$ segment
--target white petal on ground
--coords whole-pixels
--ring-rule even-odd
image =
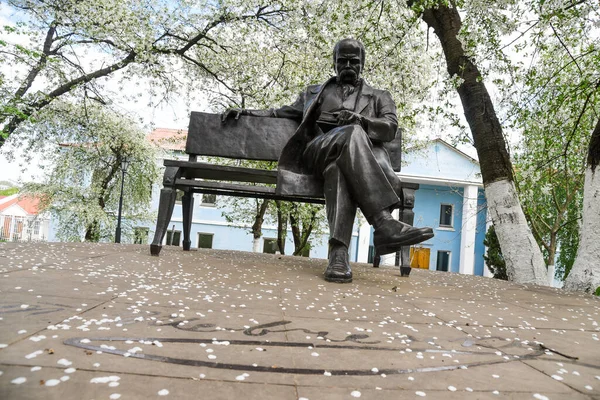
[[[538,393],[536,393],[532,396],[536,399],[539,400],[549,400],[549,398],[545,396]]]
[[[158,395],[161,396],[165,396],[169,394],[169,391],[167,389],[163,389],[159,391],[158,390]]]
[[[26,382],[27,379],[24,377],[19,377],[12,380],[11,383],[16,384],[21,384],[25,382]]]
[[[352,391],[351,394],[351,396],[357,398],[361,397],[361,392],[359,391]]]
[[[120,380],[120,377],[116,376],[103,376],[105,377],[100,377],[92,378],[90,381],[90,383],[104,383],[115,382]]]
[[[419,391],[415,392],[416,395],[421,397],[425,397],[426,395],[426,393],[421,391]]]
[[[42,350],[38,350],[25,356],[25,358],[30,359],[37,357],[37,356],[42,354],[43,352]]]
[[[58,385],[61,381],[57,379],[52,379],[45,381],[44,385],[47,386],[54,386]]]

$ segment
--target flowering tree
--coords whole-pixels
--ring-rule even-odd
[[[119,94],[131,93],[140,80],[148,80],[155,93],[167,98],[183,87],[184,82],[177,72],[184,69],[187,81],[199,85],[208,78],[219,81],[219,62],[214,62],[213,53],[219,50],[228,51],[220,40],[237,32],[241,34],[255,26],[272,23],[285,15],[285,10],[278,2],[263,6],[243,0],[233,0],[216,2],[200,0],[195,2],[159,0],[56,1],[8,0],[14,12],[13,19],[21,21],[2,28],[0,44],[0,66],[3,72],[0,82],[0,147],[19,127],[57,99],[67,96],[85,97],[106,104],[110,93],[104,88],[108,78],[118,78],[120,85]]]
[[[40,142],[54,150],[45,152],[52,165],[43,183],[27,183],[22,191],[42,198],[41,206],[57,215],[59,239],[71,241],[76,240],[96,241],[111,239],[114,232],[122,178],[122,161],[126,160],[128,165],[125,177],[123,211],[126,220],[130,222],[141,222],[153,219],[150,207],[153,184],[157,183],[160,173],[158,162],[159,153],[155,147],[145,140],[145,135],[133,121],[106,108],[94,105],[82,107],[62,102],[55,102],[39,114],[40,121],[27,134],[32,142]],[[49,137],[53,141],[54,145],[49,145]]]
[[[600,160],[600,120],[599,118],[591,137],[586,160],[585,180],[582,223],[579,247],[575,261],[571,271],[565,282],[565,289],[583,291],[600,295],[600,246],[598,239],[600,232],[600,177],[596,175]]]
[[[592,33],[598,18],[597,8],[589,1],[526,2],[514,0],[492,2],[474,1],[409,1],[412,8],[438,36],[443,49],[449,75],[459,94],[479,157],[489,210],[496,229],[510,279],[518,282],[546,284],[546,271],[544,259],[535,239],[546,249],[548,265],[553,265],[558,233],[573,216],[579,194],[582,169],[576,167],[586,135],[585,115],[594,112],[591,79],[596,68],[580,69],[583,64],[597,64],[597,40]],[[527,206],[525,214],[518,195],[512,164],[502,128],[516,129],[523,134],[524,140],[519,160],[523,169],[518,172],[523,180],[521,187]],[[541,193],[546,191],[553,203],[549,218],[547,207],[540,220],[540,205],[545,200],[531,197],[531,193]],[[485,80],[501,93],[493,102],[485,84]],[[557,185],[557,179],[566,184],[550,193],[549,184]],[[529,166],[546,165],[532,173]],[[565,162],[558,166],[556,160]],[[586,62],[583,57],[591,54]]]
[[[523,132],[522,139],[515,152],[515,163],[518,187],[524,210],[533,232],[544,253],[549,272],[553,270],[556,262],[558,276],[566,277],[572,267],[578,247],[586,166],[585,158],[590,142],[590,133],[594,128],[600,109],[600,99],[597,95],[599,80],[597,74],[598,56],[600,41],[593,26],[600,16],[595,8],[588,1],[551,3],[533,2],[532,9],[524,9],[531,13],[535,11],[536,19],[519,21],[519,30],[527,33],[529,45],[522,44],[515,48],[516,52],[529,61],[529,65],[516,65],[512,85],[505,85],[504,92],[510,106],[507,124]]]

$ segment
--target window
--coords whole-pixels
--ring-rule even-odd
[[[204,206],[214,207],[216,202],[216,195],[214,194],[203,194],[202,197],[201,205]]]
[[[440,211],[439,226],[442,227],[452,228],[453,226],[453,205],[449,204],[441,204]]]
[[[264,238],[263,249],[263,253],[275,254],[280,251],[277,244],[277,240],[272,238]]]
[[[451,253],[450,251],[438,251],[437,254],[437,261],[436,270],[439,271],[443,271],[447,272],[449,270]]]
[[[33,233],[35,236],[39,236],[40,232],[40,222],[39,220],[35,220],[33,223]]]
[[[134,244],[147,244],[148,242],[148,237],[149,229],[145,227],[135,227],[134,230]]]
[[[374,247],[373,245],[369,245],[368,252],[368,257],[367,261],[370,265],[371,264],[374,262],[375,254]]]
[[[174,230],[171,230],[167,231],[167,236],[166,245],[180,246],[181,236],[181,231]]]
[[[201,248],[212,249],[213,244],[213,240],[214,234],[210,233],[198,233],[198,246],[196,247]]]

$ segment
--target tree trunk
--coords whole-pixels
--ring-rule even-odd
[[[289,216],[292,234],[294,245],[294,250],[293,255],[298,255],[299,253],[299,249],[301,241],[301,229],[299,225],[299,221],[297,217],[294,212],[291,212]]]
[[[557,232],[554,227],[550,235],[550,244],[548,250],[548,257],[546,262],[547,268],[547,277],[549,286],[553,286],[554,279],[555,273],[555,263],[557,247]]]
[[[275,201],[277,210],[277,244],[281,255],[285,255],[285,245],[287,230],[287,222],[288,216],[284,213],[282,209],[281,203],[279,200]]]
[[[301,255],[302,251],[305,249],[309,242],[308,240],[313,230],[316,219],[317,211],[312,211],[309,221],[304,220],[298,216],[295,212],[290,213],[290,221],[294,242],[295,248],[293,254],[295,256]],[[296,208],[294,205],[294,209]]]
[[[257,199],[257,207],[256,211],[254,224],[252,225],[253,243],[253,252],[260,252],[260,239],[262,236],[262,225],[264,221],[264,216],[268,206],[269,200],[265,199],[259,203]]]
[[[429,27],[433,28],[441,43],[450,77],[462,77],[462,82],[457,90],[461,100],[478,155],[488,206],[488,210],[494,224],[506,265],[509,280],[521,283],[547,284],[545,263],[541,251],[534,238],[528,225],[516,192],[511,164],[500,124],[479,70],[471,58],[466,54],[458,36],[462,23],[458,10],[454,7],[440,5],[436,8],[426,9],[421,16]]]
[[[600,176],[595,174],[600,161],[600,118],[591,136],[588,153],[585,177],[582,217],[582,226],[580,232],[580,240],[576,258],[573,267],[566,280],[564,288],[568,290],[595,293],[600,286]]]
[[[98,221],[96,220],[89,224],[86,228],[85,236],[84,239],[86,242],[99,242],[100,238],[100,226]]]
[[[260,246],[261,242],[260,241],[260,237],[253,237],[253,252],[261,252],[261,248]]]

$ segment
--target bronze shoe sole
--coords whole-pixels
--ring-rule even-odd
[[[386,243],[378,245],[375,247],[377,255],[383,255],[393,253],[399,251],[403,246],[407,246],[420,243],[434,237],[433,231],[429,230],[424,232],[420,231],[415,232],[400,239],[390,243]]]

